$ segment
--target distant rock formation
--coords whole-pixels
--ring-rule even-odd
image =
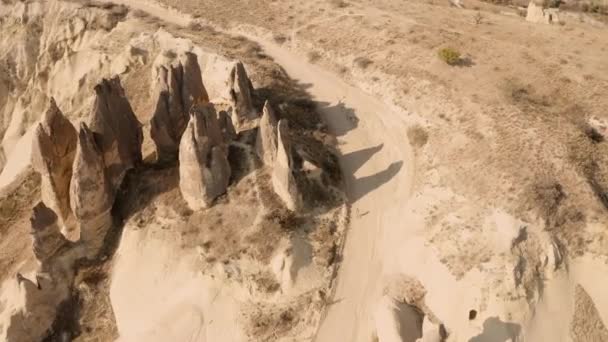
[[[542,0],[533,0],[529,3],[527,11],[526,21],[530,22],[539,23],[550,24],[559,22],[559,8],[546,8],[546,1]]]
[[[203,83],[201,70],[196,55],[188,51],[185,64],[180,63],[168,67],[160,66],[157,84],[158,99],[155,110],[151,120],[151,136],[156,146],[157,156],[160,161],[169,161],[177,158],[180,141],[188,122],[188,113],[193,104],[209,102],[209,97]]]
[[[69,188],[72,175],[72,165],[76,151],[77,131],[56,105],[55,101],[51,97],[49,107],[35,131],[32,149],[32,166],[41,176],[41,199],[46,203],[58,214],[62,222],[66,222],[71,214],[69,198]]]
[[[270,166],[273,165],[275,157],[277,153],[277,118],[275,113],[268,101],[266,101],[260,121],[256,144],[256,152],[258,156],[265,164]]]
[[[142,162],[141,146],[143,141],[142,128],[133,111],[117,76],[109,80],[104,79],[95,87],[96,99],[89,119],[91,131],[96,133],[98,146],[101,150],[112,192],[115,193],[122,181],[127,171]]]
[[[182,138],[179,149],[179,159],[180,189],[184,198],[192,210],[200,210],[211,205],[216,198],[226,192],[229,182],[231,171],[227,156],[227,150],[214,107],[211,103],[192,107],[190,111],[190,120]]]
[[[86,243],[92,242],[96,247],[106,234],[101,229],[108,229],[111,218],[110,210],[113,203],[113,195],[110,188],[111,185],[106,175],[102,149],[98,148],[94,133],[82,122],[78,135],[78,144],[73,169],[73,175],[70,186],[70,199],[72,211],[80,224],[81,233],[79,238]]]
[[[34,254],[39,261],[44,264],[52,260],[59,250],[68,245],[68,242],[61,233],[58,223],[58,217],[55,212],[46,206],[43,202],[39,202],[33,209],[33,213],[30,220],[32,230],[31,231],[33,242],[33,248]]]
[[[232,119],[237,131],[240,131],[243,126],[246,126],[246,122],[257,118],[257,114],[254,108],[252,95],[253,93],[253,86],[247,74],[242,62],[237,62],[231,71],[230,80],[230,87],[231,99],[233,107]]]
[[[290,210],[297,210],[301,205],[301,194],[298,189],[293,172],[293,152],[288,132],[288,121],[284,119],[278,122],[277,133],[277,151],[273,165],[272,178],[273,189],[276,193]]]

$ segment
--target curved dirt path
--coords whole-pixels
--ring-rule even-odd
[[[339,137],[340,161],[346,181],[347,194],[352,205],[351,222],[343,252],[343,259],[333,293],[318,331],[316,341],[370,341],[374,331],[372,314],[382,291],[383,266],[382,259],[382,238],[388,230],[397,229],[403,222],[400,210],[409,196],[413,172],[411,153],[405,133],[404,113],[395,113],[386,105],[358,89],[347,84],[334,75],[306,62],[301,58],[274,44],[249,36],[263,47],[266,53],[282,66],[293,79],[310,86],[307,90],[315,100],[323,103],[319,110],[332,131]]]
[[[397,112],[382,102],[355,87],[349,85],[335,75],[309,63],[303,58],[276,44],[258,37],[244,34],[251,40],[260,44],[267,54],[283,67],[290,77],[308,86],[307,90],[313,99],[319,103],[318,108],[324,119],[339,140],[340,162],[345,178],[348,198],[352,206],[351,221],[342,256],[342,261],[334,288],[315,338],[318,342],[352,341],[370,341],[374,334],[373,312],[382,293],[383,265],[382,257],[385,253],[382,239],[393,231],[402,227],[405,219],[402,209],[410,194],[414,170],[412,152],[406,136],[405,113]],[[158,17],[167,22],[186,27],[192,19],[189,15],[178,12],[146,0],[116,0],[112,2],[126,5]]]

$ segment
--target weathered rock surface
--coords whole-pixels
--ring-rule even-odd
[[[70,186],[70,199],[72,211],[80,224],[81,232],[80,239],[86,242],[92,241],[96,244],[105,237],[104,229],[108,229],[107,225],[111,220],[110,210],[113,202],[113,196],[111,192],[109,181],[106,176],[103,154],[102,150],[98,147],[94,134],[85,124],[81,123],[78,138],[78,144],[73,169],[73,175]]]
[[[297,210],[301,205],[301,195],[298,189],[293,172],[293,152],[288,133],[288,121],[284,119],[279,121],[277,129],[277,151],[273,165],[272,178],[273,189],[276,193],[290,210]]]
[[[33,242],[33,250],[36,257],[42,264],[52,260],[58,251],[64,247],[69,243],[61,233],[58,223],[58,217],[55,212],[46,206],[43,202],[39,202],[33,209],[33,213],[30,220],[32,230],[31,231]]]
[[[188,123],[189,117],[188,113],[193,104],[209,102],[209,98],[203,83],[201,71],[195,54],[187,52],[185,64],[179,63],[168,68],[161,66],[159,70],[157,85],[158,98],[154,114],[151,120],[151,136],[156,146],[158,160],[162,161],[173,160],[177,157],[180,141]]]
[[[254,108],[252,95],[253,93],[253,86],[247,74],[244,66],[241,62],[237,62],[231,71],[230,80],[230,91],[233,108],[232,119],[237,131],[240,131],[240,128],[246,125],[247,121],[257,118],[257,114]]]
[[[76,150],[77,131],[56,105],[55,101],[51,98],[49,106],[34,134],[34,139],[32,147],[32,166],[41,176],[41,199],[58,214],[61,221],[65,222],[71,214],[69,199],[69,186],[72,173],[72,166]]]
[[[277,153],[277,116],[267,100],[264,106],[262,116],[260,120],[256,144],[256,152],[259,158],[267,165],[273,165],[275,157]]]
[[[199,210],[210,206],[216,198],[226,192],[231,172],[227,157],[227,149],[224,143],[216,112],[212,104],[193,106],[190,112],[190,120],[180,143],[179,156],[180,189],[184,198],[192,210]]]
[[[117,76],[109,80],[104,79],[95,87],[96,99],[89,119],[91,132],[96,132],[97,142],[102,154],[111,188],[113,194],[118,189],[125,175],[126,171],[138,165],[142,161],[141,147],[143,140],[142,128],[133,111]]]
[[[220,129],[224,138],[224,143],[228,144],[237,138],[237,134],[231,118],[226,111],[220,111],[218,119],[219,121]]]
[[[197,55],[190,52],[185,53],[186,60],[183,66],[182,99],[186,113],[189,111],[193,104],[205,103],[209,103],[209,96],[203,82],[201,69],[198,63]]]
[[[575,291],[575,304],[573,318],[571,324],[571,334],[572,340],[576,342],[591,341],[608,341],[608,331],[592,299],[581,285],[577,285]]]

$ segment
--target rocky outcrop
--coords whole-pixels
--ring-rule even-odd
[[[117,76],[109,80],[104,79],[95,87],[96,99],[89,119],[91,132],[96,132],[97,142],[102,154],[111,188],[113,194],[118,189],[127,171],[142,162],[141,146],[143,141],[142,128],[133,111]]]
[[[104,230],[109,228],[111,217],[110,211],[113,201],[113,197],[110,187],[110,183],[106,176],[103,152],[98,146],[93,132],[82,122],[78,135],[78,144],[73,169],[73,175],[70,186],[70,199],[72,211],[80,224],[80,237],[83,242],[98,245],[105,236]]]
[[[56,105],[55,101],[51,97],[49,107],[35,131],[32,148],[32,166],[41,176],[41,199],[51,207],[59,216],[62,222],[66,222],[71,214],[69,199],[69,186],[72,173],[72,166],[76,150],[77,131]]]
[[[157,158],[162,161],[174,160],[178,154],[179,144],[188,122],[188,113],[193,104],[209,102],[209,98],[203,83],[201,70],[196,55],[188,51],[185,63],[179,63],[168,68],[161,66],[158,73],[157,88],[158,97],[156,107],[151,122],[151,136],[156,146]]]
[[[301,195],[298,189],[293,172],[293,152],[288,132],[288,121],[284,119],[279,121],[277,128],[277,151],[273,165],[272,176],[272,182],[275,193],[280,197],[289,210],[297,210],[301,205]]]
[[[277,153],[277,118],[268,101],[264,105],[262,116],[260,120],[256,144],[256,152],[258,156],[265,164],[270,166],[273,165],[275,157]]]
[[[216,198],[226,192],[231,172],[227,157],[227,151],[213,104],[195,105],[190,111],[190,120],[182,138],[179,149],[179,159],[180,189],[184,198],[192,210],[200,210],[211,205]]]
[[[230,80],[230,91],[232,104],[233,108],[232,119],[237,131],[240,131],[242,127],[246,126],[247,122],[256,119],[258,115],[254,108],[252,95],[253,93],[253,86],[247,74],[244,66],[241,62],[237,62],[231,71]]]
[[[59,250],[68,245],[68,242],[61,233],[58,223],[58,217],[55,212],[46,206],[43,202],[39,202],[33,209],[33,213],[30,219],[31,227],[31,233],[33,241],[33,248],[34,254],[39,261],[44,264],[52,260]]]

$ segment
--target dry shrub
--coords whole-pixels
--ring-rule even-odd
[[[427,143],[428,139],[428,134],[424,128],[418,125],[415,125],[415,126],[408,128],[407,133],[408,138],[410,142],[413,146],[418,148],[422,147]]]
[[[370,59],[366,57],[358,57],[356,58],[355,58],[354,62],[356,66],[362,69],[366,69],[369,65],[373,64],[373,61]]]
[[[330,4],[334,7],[341,8],[345,8],[349,6],[350,5],[346,2],[342,0],[330,0]]]
[[[309,62],[314,63],[318,61],[321,57],[321,55],[319,52],[315,51],[309,51],[307,54],[307,58]]]
[[[459,63],[461,58],[461,54],[458,50],[451,48],[447,47],[449,48],[444,48],[440,50],[439,49],[438,55],[440,59],[449,65],[453,66],[458,64]]]

